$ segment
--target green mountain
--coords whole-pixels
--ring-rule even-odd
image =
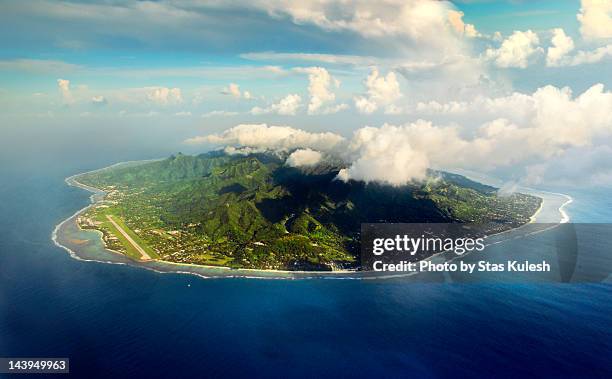
[[[108,194],[104,203],[92,208],[83,219],[89,221],[81,226],[101,229],[111,247],[129,255],[133,251],[106,220],[107,215],[119,220],[129,232],[153,257],[167,261],[246,268],[327,270],[342,267],[358,267],[359,225],[365,222],[467,222],[494,223],[507,229],[525,223],[538,207],[541,199],[522,194],[500,197],[495,188],[471,181],[463,176],[432,171],[427,182],[398,187],[354,181],[344,182],[334,179],[343,164],[329,164],[303,169],[284,166],[284,157],[270,154],[232,155],[214,152],[196,156],[176,155],[167,159],[124,168],[119,167],[82,175],[77,178],[79,182],[105,190]]]

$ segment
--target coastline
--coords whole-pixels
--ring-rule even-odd
[[[562,196],[564,197],[568,200],[562,204],[559,208],[559,212],[561,213],[562,218],[560,222],[561,223],[567,223],[570,221],[570,217],[568,213],[565,211],[565,207],[570,204],[573,203],[574,199],[570,196],[566,194],[559,193],[553,192],[549,192],[552,194]]]
[[[88,230],[89,233],[96,232],[100,243],[106,251],[121,259],[117,260],[88,258],[84,257],[76,251],[62,243],[58,237],[62,229],[71,221],[75,221],[76,217],[104,199],[106,193],[100,189],[80,183],[76,178],[86,174],[105,170],[120,166],[131,164],[143,164],[161,159],[119,162],[109,166],[76,174],[65,179],[66,184],[92,192],[90,203],[56,225],[52,233],[51,238],[55,245],[67,251],[72,258],[84,261],[128,265],[149,269],[159,273],[191,274],[205,278],[232,277],[267,279],[305,279],[318,278],[341,279],[369,279],[392,278],[398,276],[357,270],[312,271],[267,270],[244,268],[237,269],[221,266],[204,265],[189,263],[171,262],[155,259],[144,261],[133,260],[118,252],[107,248],[103,243],[100,230]],[[565,223],[570,221],[569,215],[563,208],[574,200],[568,195],[525,188],[528,192],[545,193],[566,198],[565,202],[557,209],[562,219],[556,223]],[[544,208],[546,198],[534,194],[543,200],[539,207],[530,218],[528,222],[518,227],[486,236],[487,238],[500,236],[520,229],[527,225],[538,222],[538,216]],[[444,252],[433,255],[425,259],[434,259],[443,254]],[[179,268],[188,269],[192,271],[179,270]],[[208,273],[202,273],[197,271],[211,271]],[[415,273],[408,273],[400,276],[410,275]],[[505,240],[500,240],[494,244],[500,243]],[[78,229],[84,232],[79,226],[77,224]],[[355,276],[347,276],[351,273]],[[270,275],[282,275],[277,277]]]
[[[67,223],[74,220],[77,216],[89,209],[103,199],[106,194],[103,190],[83,184],[76,179],[80,176],[109,169],[128,164],[142,164],[163,159],[164,158],[147,160],[119,162],[109,166],[76,174],[68,177],[64,181],[70,186],[80,188],[93,193],[90,197],[90,204],[82,208],[55,226],[51,238],[55,245],[67,251],[71,257],[78,260],[94,262],[119,264],[128,264],[132,263],[139,267],[143,267],[142,263],[153,263],[190,268],[198,268],[214,270],[224,270],[228,272],[248,272],[261,274],[265,273],[288,274],[308,274],[325,275],[348,274],[358,272],[354,270],[318,271],[279,270],[273,269],[266,270],[245,268],[236,269],[228,267],[176,262],[171,262],[157,259],[153,259],[144,261],[139,261],[128,258],[123,254],[104,246],[105,250],[126,258],[131,262],[102,261],[94,259],[85,259],[72,249],[64,245],[58,241],[58,234],[61,228]],[[193,272],[179,271],[164,271],[152,269],[151,267],[144,267],[160,273],[186,273],[193,274],[207,278],[210,278]],[[94,232],[98,234],[101,242],[102,233],[97,230],[88,230],[88,232]],[[267,278],[261,276],[251,278]],[[239,277],[250,277],[248,276],[239,275]]]

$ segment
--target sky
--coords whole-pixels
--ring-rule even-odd
[[[612,93],[612,0],[552,1],[495,1],[367,0],[139,1],[6,1],[0,3],[0,120],[16,126],[12,133],[32,133],[26,129],[42,124],[116,125],[126,130],[144,122],[151,125],[144,139],[175,128],[175,141],[189,152],[231,145],[234,149],[279,149],[297,153],[287,163],[299,166],[337,155],[349,163],[341,178],[402,184],[424,178],[427,168],[454,169],[479,169],[525,184],[546,183],[612,185]]]

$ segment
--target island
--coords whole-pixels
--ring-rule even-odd
[[[76,216],[79,228],[100,230],[106,248],[138,261],[155,261],[246,269],[302,271],[325,271],[354,270],[359,268],[359,240],[361,223],[397,223],[401,222],[436,223],[478,223],[486,226],[487,233],[494,234],[518,227],[528,222],[540,206],[542,198],[520,193],[500,195],[496,188],[478,183],[460,175],[430,170],[427,180],[401,186],[338,180],[336,175],[344,167],[342,162],[327,162],[308,167],[291,167],[285,164],[286,157],[279,153],[227,154],[221,150],[194,156],[177,154],[165,159],[124,166],[120,165],[75,176],[73,180],[83,186],[104,191],[104,197]]]

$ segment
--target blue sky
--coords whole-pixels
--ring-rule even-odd
[[[606,108],[612,79],[612,3],[608,1],[461,1],[397,0],[304,1],[296,2],[275,0],[237,1],[59,1],[37,0],[33,1],[4,1],[0,6],[0,107],[2,118],[37,123],[46,118],[107,121],[128,127],[137,120],[154,120],[160,124],[181,125],[181,137],[219,132],[239,124],[285,125],[312,131],[330,131],[347,137],[364,126],[405,125],[422,120],[439,125],[465,128],[461,133],[477,139],[489,123],[505,120],[514,123],[507,128],[532,128],[541,124],[543,107],[569,100],[568,105],[583,109],[578,96],[599,83],[604,84],[601,91],[588,92]],[[555,156],[562,147],[581,148],[593,141],[559,139],[558,146],[537,146],[547,156]],[[606,118],[587,123],[608,123]]]
[[[566,31],[574,36],[578,35],[579,24],[576,16],[581,2],[568,0],[563,1],[545,0],[535,0],[533,1],[478,1],[456,2],[456,7],[465,12],[465,20],[478,26],[483,32],[490,33],[497,31],[504,33],[510,33],[515,30],[523,30],[527,29],[544,30],[562,26]]]
[[[22,97],[37,94],[58,95],[57,78],[68,79],[72,88],[87,86],[91,94],[119,91],[123,88],[157,87],[180,88],[184,98],[207,97],[208,111],[212,105],[235,110],[241,106],[230,98],[218,95],[232,82],[257,95],[247,106],[267,104],[290,93],[300,93],[307,98],[308,78],[291,71],[296,67],[322,66],[343,83],[337,90],[347,101],[364,91],[363,82],[372,64],[386,72],[405,62],[424,60],[435,62],[447,58],[437,50],[463,44],[451,54],[466,54],[477,60],[489,48],[496,48],[515,31],[533,30],[539,37],[538,48],[545,50],[550,46],[551,30],[559,27],[574,41],[575,49],[607,46],[608,39],[597,40],[581,38],[578,17],[580,1],[542,1],[461,1],[446,4],[445,9],[463,11],[462,21],[473,26],[484,37],[450,39],[439,46],[432,46],[427,39],[398,33],[379,36],[370,36],[350,28],[336,28],[318,24],[313,16],[300,18],[298,12],[320,12],[316,8],[294,11],[282,9],[282,2],[262,1],[249,3],[227,2],[223,5],[187,1],[153,2],[92,2],[6,1],[2,6],[0,29],[0,76],[3,98]],[[474,62],[484,65],[480,74],[497,83],[505,91],[532,91],[543,85],[569,86],[581,91],[598,81],[607,84],[610,58],[606,56],[595,63],[573,67],[546,67],[544,50],[530,58],[529,67],[498,67],[490,62]],[[342,55],[369,57],[361,64],[332,64],[326,61],[279,58],[273,54],[253,60],[248,53],[274,53]],[[331,5],[324,10],[331,21],[344,22],[352,17],[350,5]],[[423,72],[400,76],[402,87],[427,80],[437,73]],[[410,94],[413,100],[438,100],[437,93],[427,94],[417,84],[418,94]],[[472,79],[456,85],[467,87],[476,85]],[[436,25],[431,25],[431,32],[423,27],[425,33],[436,33]],[[106,103],[121,108],[120,100]],[[491,39],[496,32],[502,33],[499,40]]]

